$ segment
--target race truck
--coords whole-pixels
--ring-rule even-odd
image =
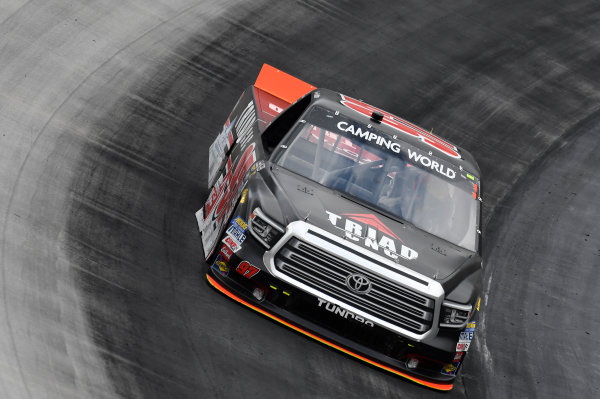
[[[473,338],[480,301],[482,266],[480,220],[481,186],[479,168],[471,153],[403,119],[361,101],[330,90],[318,88],[265,64],[255,83],[244,91],[209,150],[208,180],[209,198],[196,214],[208,270],[206,277],[212,286],[234,300],[309,337],[370,364],[437,390],[450,390]]]

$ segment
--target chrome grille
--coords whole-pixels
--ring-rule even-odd
[[[343,259],[339,258],[320,248],[293,237],[277,252],[274,258],[276,269],[281,273],[299,282],[377,318],[417,334],[423,334],[431,329],[434,315],[435,300],[411,290]],[[372,290],[366,294],[355,294],[346,286],[346,277],[357,272],[367,277],[372,282]]]

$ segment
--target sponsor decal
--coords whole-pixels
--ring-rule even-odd
[[[441,373],[447,375],[455,375],[458,368],[460,364],[460,362],[453,362],[455,363],[447,364],[442,368]]]
[[[244,178],[249,169],[256,161],[255,144],[251,143],[238,158],[234,168],[230,154],[226,164],[226,173],[219,178],[213,187],[206,203],[203,209],[204,219],[202,223],[202,239],[206,258],[211,253],[227,218],[231,215],[236,204],[235,200],[238,196],[246,180]]]
[[[464,331],[460,333],[459,342],[462,343],[469,343],[472,341],[474,332],[470,331]]]
[[[230,225],[226,231],[226,234],[230,236],[236,240],[240,245],[245,241],[246,237],[246,236],[238,227],[234,225]]]
[[[236,132],[238,136],[237,144],[244,147],[248,144],[251,139],[253,135],[253,131],[252,127],[256,121],[256,114],[254,106],[253,101],[250,101],[242,112],[240,117],[235,126]]]
[[[401,258],[412,260],[418,258],[418,252],[406,246],[398,236],[386,226],[373,214],[346,214],[338,215],[330,211],[326,211],[330,222],[337,228],[345,230],[345,237],[379,253],[383,253],[388,257],[394,260]]]
[[[403,119],[389,113],[350,97],[342,95],[341,103],[347,107],[352,109],[370,118],[373,112],[377,112],[383,115],[382,123],[394,128],[400,132],[417,138],[422,142],[451,157],[460,159],[461,157],[457,147],[437,136]]]
[[[318,301],[318,307],[323,308],[328,311],[346,319],[352,319],[358,322],[367,326],[374,327],[374,323],[371,321],[353,313],[348,310],[317,297]]]
[[[236,216],[231,222],[232,225],[236,227],[244,233],[245,233],[248,227],[248,225],[246,221],[242,218],[240,216]]]
[[[472,321],[467,324],[465,331],[469,331],[473,332],[475,330],[476,326],[476,321]],[[478,306],[477,310],[479,310],[479,303]]]
[[[370,142],[374,142],[378,145],[386,148],[396,153],[400,153],[401,149],[401,145],[377,133],[371,132],[367,130],[363,130],[359,127],[344,121],[337,122],[337,128],[342,131],[359,137],[365,140]]]
[[[456,352],[453,360],[454,362],[461,361],[465,352]]]
[[[229,273],[229,268],[223,257],[219,254],[215,260],[211,268],[220,274],[225,277],[227,277]]]
[[[480,193],[481,189],[480,182],[476,177],[469,173],[465,172],[464,171],[464,170],[461,165],[459,169],[464,172],[461,172],[460,174],[461,178],[465,180],[471,180],[467,183],[469,183],[472,190],[471,194],[472,194],[474,200],[477,200],[482,201],[482,199]]]
[[[476,321],[472,321],[468,323],[466,328],[460,333],[459,338],[456,349],[457,353],[467,352],[472,341],[474,336],[474,332],[476,327]]]
[[[470,343],[466,343],[458,342],[456,348],[456,352],[467,352],[470,346]]]
[[[253,164],[251,168],[251,172],[249,174],[248,178],[252,178],[256,173],[257,171],[257,167],[256,163],[254,164]]]
[[[241,248],[241,244],[236,241],[232,236],[228,235],[221,241],[225,244],[230,248],[233,253],[234,253],[238,252]]]
[[[260,269],[252,265],[248,262],[246,261],[242,261],[238,266],[236,269],[237,272],[243,276],[249,279],[251,278],[260,272]]]
[[[474,199],[477,199],[478,197],[478,185],[475,183],[473,183],[473,192],[472,192]]]
[[[455,179],[456,175],[455,171],[439,161],[433,160],[429,157],[415,151],[411,151],[411,149],[408,149],[408,154],[409,158],[416,163],[418,163],[425,167],[430,169],[450,179]]]
[[[216,243],[236,205],[236,200],[241,194],[242,190],[247,182],[251,167],[258,161],[255,150],[255,143],[251,142],[256,128],[256,111],[253,101],[249,101],[242,111],[230,123],[226,123],[226,129],[219,135],[221,144],[214,143],[211,159],[209,150],[209,167],[213,167],[214,176],[209,174],[209,184],[213,184],[207,201],[202,210],[202,220],[200,223],[205,257],[208,258],[215,248]],[[222,162],[217,162],[217,158],[225,158],[227,148],[230,153]],[[236,109],[240,108],[236,104]]]
[[[230,260],[232,255],[233,255],[233,251],[225,244],[224,243],[220,250],[220,254],[228,261]]]
[[[216,175],[219,167],[227,151],[234,144],[234,137],[232,129],[236,120],[235,117],[231,124],[229,118],[225,123],[221,132],[214,141],[209,148],[209,173],[208,180],[209,184],[212,182]]]
[[[248,189],[244,189],[240,198],[240,204],[244,204],[245,203],[247,199]]]
[[[316,122],[318,126],[330,132],[324,138],[324,146],[335,148],[336,153],[347,157],[356,160],[360,152],[361,163],[380,160],[380,158],[369,150],[361,151],[361,146],[364,150],[366,147],[377,146],[395,156],[401,155],[402,160],[415,167],[454,181],[459,175],[458,168],[432,151],[425,151],[410,144],[396,134],[390,134],[381,131],[371,124],[366,125],[359,122],[348,119],[336,111],[335,117],[332,112],[316,106],[311,112],[309,119]],[[309,141],[314,142],[318,141],[319,131],[313,129]],[[338,133],[348,138],[340,141]],[[358,145],[355,141],[361,141],[363,145]]]
[[[269,109],[270,109],[276,112],[276,113],[280,113],[284,110],[283,108],[276,105],[272,103],[269,103],[268,105]]]

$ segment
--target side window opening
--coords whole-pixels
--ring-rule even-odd
[[[294,124],[310,104],[312,97],[311,92],[292,105],[273,120],[269,126],[264,131],[261,136],[263,147],[267,156],[271,154],[284,137],[289,131]]]

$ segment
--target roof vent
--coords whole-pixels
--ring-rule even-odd
[[[371,120],[372,120],[377,123],[381,123],[381,122],[383,118],[383,114],[377,112],[373,112],[371,116]]]

